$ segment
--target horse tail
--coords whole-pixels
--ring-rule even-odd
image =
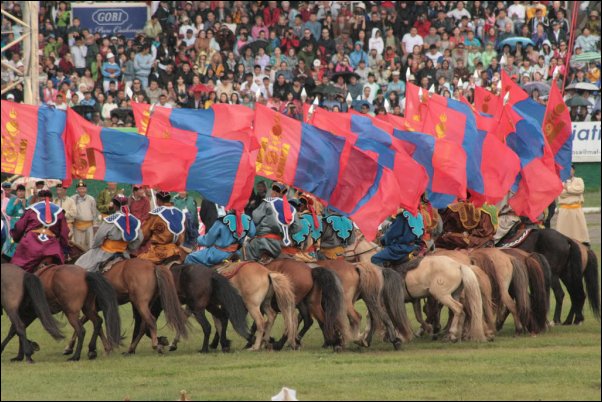
[[[462,281],[464,287],[465,297],[464,307],[469,318],[468,339],[476,341],[485,341],[486,339],[484,331],[483,312],[483,303],[480,289],[477,277],[471,267],[467,265],[461,265]]]
[[[550,307],[551,283],[552,277],[552,272],[551,267],[546,257],[542,254],[538,252],[532,253],[532,257],[536,259],[538,262],[544,277],[544,283],[546,294],[546,298],[547,310],[549,313]]]
[[[511,257],[513,272],[512,279],[510,287],[516,303],[517,312],[522,326],[529,329],[531,312],[530,300],[528,291],[529,285],[529,280],[526,266],[522,259],[514,256]]]
[[[243,301],[240,295],[227,279],[212,269],[212,278],[213,294],[217,299],[220,304],[224,307],[228,314],[229,319],[237,333],[245,339],[249,339],[250,335],[246,320],[247,311]]]
[[[389,316],[405,342],[409,342],[413,337],[413,333],[407,314],[405,306],[405,282],[401,274],[389,268],[384,268],[382,271],[384,279],[383,296],[385,306]]]
[[[323,333],[326,340],[335,344],[338,337],[344,343],[351,338],[349,323],[346,313],[346,309],[344,299],[344,292],[339,278],[333,271],[320,267],[316,267],[311,270],[313,282],[320,288],[322,296],[321,301],[321,305],[324,311]]]
[[[364,301],[372,319],[380,321],[381,314],[378,313],[382,308],[380,302],[384,285],[383,277],[381,273],[375,268],[369,264],[360,263],[356,265],[356,270],[360,276],[359,285],[360,296]],[[374,321],[373,325],[378,325],[378,323]]]
[[[544,272],[540,265],[540,259],[534,255],[530,255],[525,260],[529,282],[530,298],[531,306],[532,310],[530,330],[536,333],[539,333],[545,331],[547,318],[548,302],[546,288]]]
[[[98,272],[86,272],[86,281],[91,291],[95,296],[100,310],[104,311],[103,312],[108,340],[112,346],[118,346],[121,342],[121,324],[119,312],[119,308],[116,291],[104,276]]]
[[[290,281],[285,275],[280,273],[271,272],[268,274],[275,296],[277,305],[283,316],[286,331],[290,344],[294,349],[296,346],[297,327],[298,323],[295,314],[296,307],[294,290]]]
[[[56,340],[63,339],[64,336],[58,327],[58,322],[54,319],[46,298],[42,284],[39,278],[33,274],[25,272],[24,277],[24,287],[29,297],[30,298],[36,314],[45,330]]]
[[[181,307],[173,277],[169,269],[163,266],[155,266],[155,275],[157,279],[157,284],[162,306],[164,310],[167,323],[170,327],[176,331],[176,335],[186,338],[188,334],[186,323],[186,318]]]
[[[590,306],[596,319],[600,322],[600,294],[598,278],[598,262],[597,257],[593,250],[588,249],[587,254],[588,258],[584,273],[585,283]]]
[[[475,265],[471,266],[478,280],[481,293],[483,308],[483,314],[485,335],[488,340],[493,340],[495,337],[495,314],[494,316],[495,307],[492,298],[492,282],[489,276],[479,267]]]
[[[471,260],[471,264],[476,266],[486,273],[490,281],[492,297],[492,301],[494,305],[493,309],[501,303],[501,295],[500,286],[498,281],[498,277],[496,273],[495,264],[493,260],[490,256],[480,252],[472,253],[470,256]]]

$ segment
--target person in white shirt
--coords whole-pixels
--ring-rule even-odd
[[[372,32],[372,36],[369,40],[369,50],[373,49],[377,49],[376,50],[378,54],[383,54],[384,48],[384,42],[382,38],[382,34],[378,28],[374,28]]]
[[[60,93],[58,94],[57,95],[56,100],[54,106],[57,109],[66,111],[68,106],[65,102],[62,94]]]
[[[72,46],[70,50],[73,58],[74,66],[79,75],[83,77],[84,70],[85,72],[86,64],[87,46],[83,43],[83,39],[80,35],[76,38],[76,42],[74,46]]]
[[[178,32],[180,37],[185,37],[188,30],[191,29],[193,32],[193,37],[196,38],[198,33],[198,29],[192,24],[190,22],[189,17],[185,15],[185,16],[182,17],[182,24],[180,27]]]
[[[422,47],[423,45],[423,39],[417,32],[417,28],[413,27],[410,29],[410,33],[404,34],[402,41],[402,49],[405,55],[413,53],[414,46],[418,45]]]
[[[110,93],[109,95],[108,93],[106,102],[104,103],[101,111],[101,115],[104,120],[110,119],[111,117],[111,111],[117,108],[118,108],[118,106],[114,101],[113,97]]]
[[[253,80],[253,74],[248,72],[245,76],[245,82],[243,82],[240,88],[240,91],[242,95],[248,94],[252,96],[254,96],[260,88]]]
[[[462,19],[462,17],[467,16],[470,20],[471,16],[470,12],[464,8],[464,2],[460,0],[457,4],[456,8],[447,13],[448,18],[449,17],[453,17],[455,21],[458,21]]]
[[[524,5],[523,5],[521,1],[514,1],[512,5],[508,9],[507,14],[513,21],[516,32],[520,32],[522,27],[526,20],[526,9]]]

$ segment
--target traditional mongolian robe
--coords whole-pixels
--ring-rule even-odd
[[[10,224],[10,228],[13,229],[20,218],[24,215],[26,210],[30,206],[29,202],[25,199],[25,205],[17,201],[22,200],[17,197],[12,197],[8,202],[6,209],[6,214],[9,219]],[[7,256],[12,257],[16,250],[17,245],[17,241],[13,238],[7,246],[4,252]]]
[[[83,197],[81,197],[77,194],[71,197],[75,201],[76,209],[76,213],[74,221],[74,226],[73,241],[86,251],[92,247],[94,236],[93,226],[98,214],[95,198],[87,194]]]
[[[5,255],[5,250],[7,250],[10,245],[10,235],[9,233],[10,229],[8,221],[4,213],[1,213],[1,239],[0,243],[1,253]]]
[[[336,259],[343,258],[344,249],[355,241],[354,223],[348,218],[327,210],[322,220],[323,231],[321,236],[319,254],[326,259]]]
[[[478,208],[469,202],[459,202],[449,206],[441,215],[443,222],[443,233],[435,242],[436,248],[451,249],[462,249],[477,248],[493,245],[493,238],[496,232],[497,216],[497,211],[495,207],[488,205]]]
[[[284,202],[282,198],[266,198],[253,213],[253,221],[256,227],[256,237],[250,240],[245,249],[245,259],[257,261],[262,258],[264,254],[272,258],[277,258],[281,253],[282,247],[288,247],[292,245],[290,235],[298,230],[297,213],[293,206]],[[285,207],[289,208],[288,213],[285,214]]]
[[[386,263],[400,264],[407,261],[413,253],[420,251],[423,247],[422,237],[424,233],[424,224],[422,215],[419,213],[415,216],[407,211],[403,211],[397,215],[395,219],[381,239],[383,249],[374,255],[371,260],[373,264],[382,265]]]
[[[559,210],[556,230],[568,237],[580,242],[590,243],[589,234],[585,217],[582,207],[584,201],[583,194],[585,190],[584,182],[582,178],[573,177],[565,182],[563,191],[558,199],[558,204]]]
[[[102,264],[115,255],[120,254],[125,258],[130,258],[130,253],[138,249],[143,240],[143,236],[141,232],[141,223],[136,217],[130,214],[126,216],[125,214],[118,212],[105,218],[99,228],[94,238],[92,248],[78,259],[76,264],[92,272],[98,271]]]
[[[15,242],[19,243],[11,262],[27,271],[31,272],[46,258],[50,257],[57,263],[64,263],[64,250],[68,248],[68,240],[69,230],[64,212],[57,204],[49,203],[47,210],[46,202],[42,201],[27,208],[24,214],[15,224],[11,234]]]
[[[319,214],[307,212],[300,213],[296,232],[291,236],[295,252],[293,253],[298,259],[308,261],[314,261],[318,259],[317,250],[317,245],[323,233],[323,229],[322,216]],[[287,249],[283,249],[283,253],[287,251]]]
[[[190,254],[185,258],[185,263],[190,264],[202,264],[207,266],[211,266],[219,264],[226,260],[231,258],[233,254],[237,254],[247,236],[251,237],[255,236],[256,231],[255,226],[251,219],[248,215],[244,214],[240,217],[242,224],[242,230],[239,230],[236,214],[228,214],[216,220],[207,234],[203,236],[199,236],[197,240],[198,244],[205,248]]]
[[[161,206],[151,211],[149,218],[143,225],[142,230],[147,248],[143,253],[138,255],[138,258],[144,259],[158,264],[167,259],[184,254],[179,246],[184,242],[185,222],[185,217],[184,213],[171,205]]]

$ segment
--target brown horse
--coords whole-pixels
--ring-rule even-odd
[[[295,296],[295,302],[300,314],[299,323],[303,321],[303,327],[296,337],[298,344],[314,322],[312,316],[317,320],[323,333],[326,346],[331,346],[337,351],[342,349],[350,338],[349,329],[349,323],[346,316],[342,285],[336,274],[330,270],[320,267],[311,268],[308,264],[292,259],[276,259],[266,266],[269,270],[286,275],[292,283]],[[275,350],[281,350],[287,338],[283,335],[281,339],[272,345]]]
[[[221,325],[221,344],[223,353],[229,351],[229,346],[225,334],[227,323],[229,319],[237,333],[248,341],[250,336],[246,321],[247,312],[241,297],[228,280],[219,274],[215,270],[199,264],[189,264],[187,265],[175,265],[170,268],[173,276],[181,303],[187,306],[202,327],[204,335],[204,341],[199,353],[207,353],[209,348],[209,338],[211,334],[211,326],[205,315],[207,309]],[[175,351],[180,338],[176,335],[170,346],[170,351]],[[153,314],[157,317],[160,312],[153,310]]]
[[[414,337],[405,307],[406,298],[404,279],[396,272],[388,268],[382,268],[372,263],[370,258],[381,249],[375,243],[367,241],[363,234],[357,230],[354,243],[345,248],[345,260],[354,262],[360,274],[363,289],[361,296],[366,303],[368,310],[368,325],[363,340],[369,345],[375,328],[380,325],[384,325],[388,337],[397,349],[401,346],[399,341],[408,342]],[[393,337],[393,333],[398,334]]]
[[[262,265],[255,262],[243,262],[226,265],[217,269],[219,273],[229,279],[231,284],[238,290],[250,315],[253,319],[256,327],[256,339],[250,350],[260,350],[269,340],[272,325],[277,314],[271,305],[275,297],[276,303],[284,318],[285,330],[289,343],[293,349],[297,348],[296,336],[297,332],[297,319],[295,315],[295,295],[292,284],[286,276],[280,273],[272,272]],[[263,315],[264,311],[267,315],[267,321]]]
[[[44,290],[39,278],[13,264],[2,264],[0,269],[1,279],[1,293],[2,307],[7,313],[20,342],[19,355],[12,361],[22,361],[24,355],[27,362],[32,364],[33,345],[26,337],[26,327],[23,321],[28,321],[31,316],[39,318],[44,329],[56,340],[64,338],[53,317],[44,293]],[[2,352],[6,345],[2,343]]]
[[[156,302],[160,302],[165,314],[168,326],[175,330],[177,336],[187,337],[186,318],[180,304],[172,275],[167,267],[157,266],[151,262],[140,259],[128,259],[117,262],[107,271],[103,275],[116,291],[119,304],[132,303],[135,324],[131,343],[126,354],[134,354],[137,346],[145,332],[149,332],[152,342],[153,349],[163,354],[163,347],[169,343],[165,340],[158,342],[156,318],[151,311],[151,306]],[[73,338],[65,353],[69,352],[73,347],[74,340]],[[99,335],[104,341],[104,334],[100,330]]]
[[[513,315],[515,326],[515,333],[520,334],[526,332],[531,322],[531,303],[528,291],[529,287],[529,282],[528,269],[525,265],[523,260],[511,256],[496,248],[483,248],[474,250],[470,254],[472,263],[482,268],[490,278],[492,284],[493,296],[493,301],[497,308],[497,315],[496,326],[499,331],[502,328],[505,317],[505,308]]]
[[[85,331],[79,317],[80,311],[93,323],[94,331],[89,347],[88,357],[92,359],[97,356],[96,347],[96,337],[101,330],[102,320],[98,315],[96,307],[97,302],[104,314],[107,332],[107,338],[103,340],[105,351],[109,352],[114,347],[119,345],[121,338],[120,320],[116,295],[114,290],[105,278],[98,273],[89,273],[82,268],[74,265],[52,265],[36,271],[36,275],[41,280],[48,303],[53,313],[62,311],[75,331],[77,339],[77,347],[70,361],[78,361],[81,356]],[[3,343],[3,348],[16,333],[16,329],[12,327]],[[26,327],[32,322],[33,318],[25,322]]]

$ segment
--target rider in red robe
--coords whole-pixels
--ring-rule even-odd
[[[38,199],[42,200],[28,207],[23,215],[16,223],[11,232],[13,239],[19,243],[11,262],[27,271],[32,272],[46,259],[50,258],[56,263],[64,263],[64,249],[68,249],[68,240],[69,230],[64,211],[57,205],[51,202],[52,196],[51,191],[43,190],[38,193]]]

